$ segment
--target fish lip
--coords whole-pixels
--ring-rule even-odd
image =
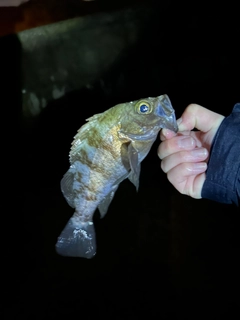
[[[157,114],[159,118],[159,123],[161,128],[165,128],[172,131],[176,133],[178,132],[178,126],[175,115],[175,113],[174,109],[170,115],[167,115],[164,111],[164,109],[160,106],[159,106]]]
[[[176,133],[178,132],[178,127],[175,114],[175,110],[173,108],[170,100],[168,96],[168,95],[165,94],[158,97],[157,96],[156,102],[157,104],[156,113],[161,119],[162,124],[162,128],[166,128]]]
[[[176,133],[178,132],[178,126],[174,110],[169,118],[168,116],[166,123],[164,127],[167,129],[172,131]]]
[[[178,132],[178,126],[175,115],[175,114],[174,110],[169,118],[168,116],[165,126],[166,129],[167,127],[167,129],[172,131],[176,133]]]
[[[178,126],[176,120],[172,123],[167,123],[166,127],[167,129],[172,131],[176,133],[178,132]]]

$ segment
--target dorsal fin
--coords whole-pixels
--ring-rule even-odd
[[[94,127],[96,128],[97,125],[97,121],[102,117],[103,113],[98,113],[100,114],[95,114],[95,115],[85,120],[88,122],[81,126],[77,133],[74,137],[74,139],[72,143],[69,156],[70,156],[70,161],[71,163],[74,162],[74,157],[79,151],[81,147],[82,149],[82,145],[86,139],[90,130]]]

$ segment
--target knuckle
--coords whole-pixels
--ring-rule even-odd
[[[163,128],[160,132],[160,139],[161,141],[165,141],[166,140],[165,133],[164,129]]]
[[[190,157],[190,155],[188,151],[182,151],[178,153],[179,155],[179,163],[184,163],[188,161]]]
[[[167,175],[167,179],[168,179],[170,183],[174,185],[173,177],[170,170],[169,172],[168,170]]]
[[[165,162],[166,161],[162,160],[160,165],[162,170],[162,171],[166,173],[166,167]]]
[[[157,153],[159,158],[162,160],[163,156],[162,158],[162,143],[161,143],[158,148]]]
[[[166,157],[167,154],[168,156],[169,150],[168,152],[169,147],[168,145],[168,141],[163,141],[160,145],[158,149],[158,155],[161,160]]]
[[[186,111],[191,112],[193,112],[197,110],[198,106],[197,104],[192,103],[188,105],[186,109]]]
[[[179,163],[183,163],[185,160],[185,152],[184,151],[180,151],[179,153],[178,151],[178,157]]]

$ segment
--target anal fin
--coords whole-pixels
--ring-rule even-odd
[[[73,189],[74,176],[74,172],[70,171],[70,168],[63,177],[61,181],[61,190],[66,200],[70,206],[74,208],[74,201],[75,195]]]
[[[98,206],[98,208],[102,219],[104,217],[108,210],[108,208],[113,198],[118,187],[118,185],[115,185],[112,189],[110,193],[105,197],[104,198]]]

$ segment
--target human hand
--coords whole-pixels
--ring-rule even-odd
[[[21,4],[26,2],[30,0],[0,0],[0,7],[8,7],[17,6],[21,5]]]
[[[224,116],[213,112],[197,104],[190,104],[185,110],[178,122],[179,130],[177,134],[167,129],[163,129],[160,134],[160,139],[163,141],[158,148],[158,155],[161,160],[161,167],[164,172],[167,173],[167,178],[180,193],[185,194],[197,199],[201,198],[202,187],[206,177],[205,172],[207,168],[207,164],[210,150],[214,137],[220,125],[224,118]],[[191,131],[195,128],[200,131]]]

